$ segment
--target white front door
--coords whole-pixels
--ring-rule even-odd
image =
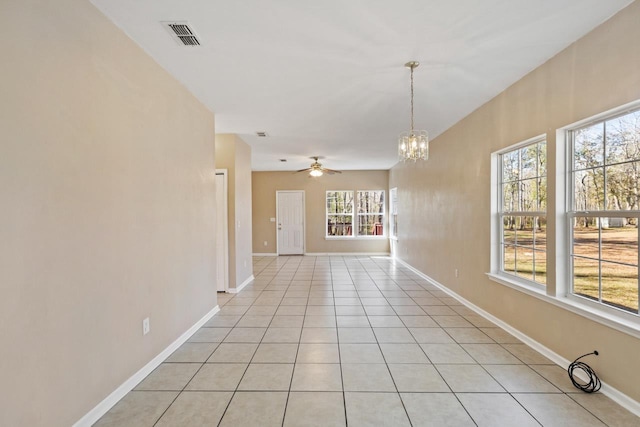
[[[302,255],[304,252],[304,191],[277,191],[277,247],[279,255]]]
[[[216,261],[216,279],[218,292],[225,292],[228,288],[228,238],[227,193],[226,171],[221,171],[217,170],[216,173]]]

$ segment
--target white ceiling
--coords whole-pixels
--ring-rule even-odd
[[[414,59],[422,64],[414,72],[416,128],[428,130],[432,139],[548,59],[633,1],[629,0],[285,0],[91,0],[103,12],[210,109],[216,116],[216,133],[236,133],[252,147],[252,170],[295,170],[310,166],[310,156],[321,156],[323,165],[333,169],[390,169],[397,161],[397,134],[409,128],[409,71],[403,64]],[[199,47],[178,46],[160,21],[187,21],[202,43]],[[267,131],[268,138],[258,138],[255,131]]]

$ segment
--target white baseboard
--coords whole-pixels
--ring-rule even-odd
[[[308,252],[303,255],[308,256],[388,256],[391,254],[388,252],[340,252],[318,253],[312,253]]]
[[[73,425],[73,427],[89,427],[97,421],[119,401],[167,358],[220,310],[219,305],[216,306],[153,359],[121,385],[102,401]]]
[[[317,253],[308,252],[302,255],[307,256],[390,256],[390,252],[339,252]],[[280,256],[276,253],[253,253],[252,256],[259,257],[259,256],[270,257],[275,257]]]
[[[499,326],[508,332],[564,369],[567,369],[571,362],[547,347],[526,335],[520,331],[467,300],[434,279],[423,273],[401,259],[394,258],[395,261],[408,268],[427,281],[443,291],[483,317]],[[623,407],[637,416],[640,416],[640,403],[613,387],[602,381],[601,392]],[[579,377],[582,372],[576,371]]]
[[[255,279],[254,275],[253,274],[248,278],[241,284],[238,287],[234,288],[229,288],[228,292],[234,294],[240,292],[241,290]]]

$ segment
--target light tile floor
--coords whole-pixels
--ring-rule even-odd
[[[639,426],[640,420],[601,394],[587,395],[573,388],[564,370],[513,337],[407,269],[384,257],[334,257],[255,257],[254,263],[255,280],[238,294],[218,294],[221,311],[107,413],[95,426],[346,426],[590,426]]]

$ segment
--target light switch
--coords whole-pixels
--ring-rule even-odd
[[[276,222],[276,218],[272,217],[270,218],[270,222],[274,222],[275,223]]]

